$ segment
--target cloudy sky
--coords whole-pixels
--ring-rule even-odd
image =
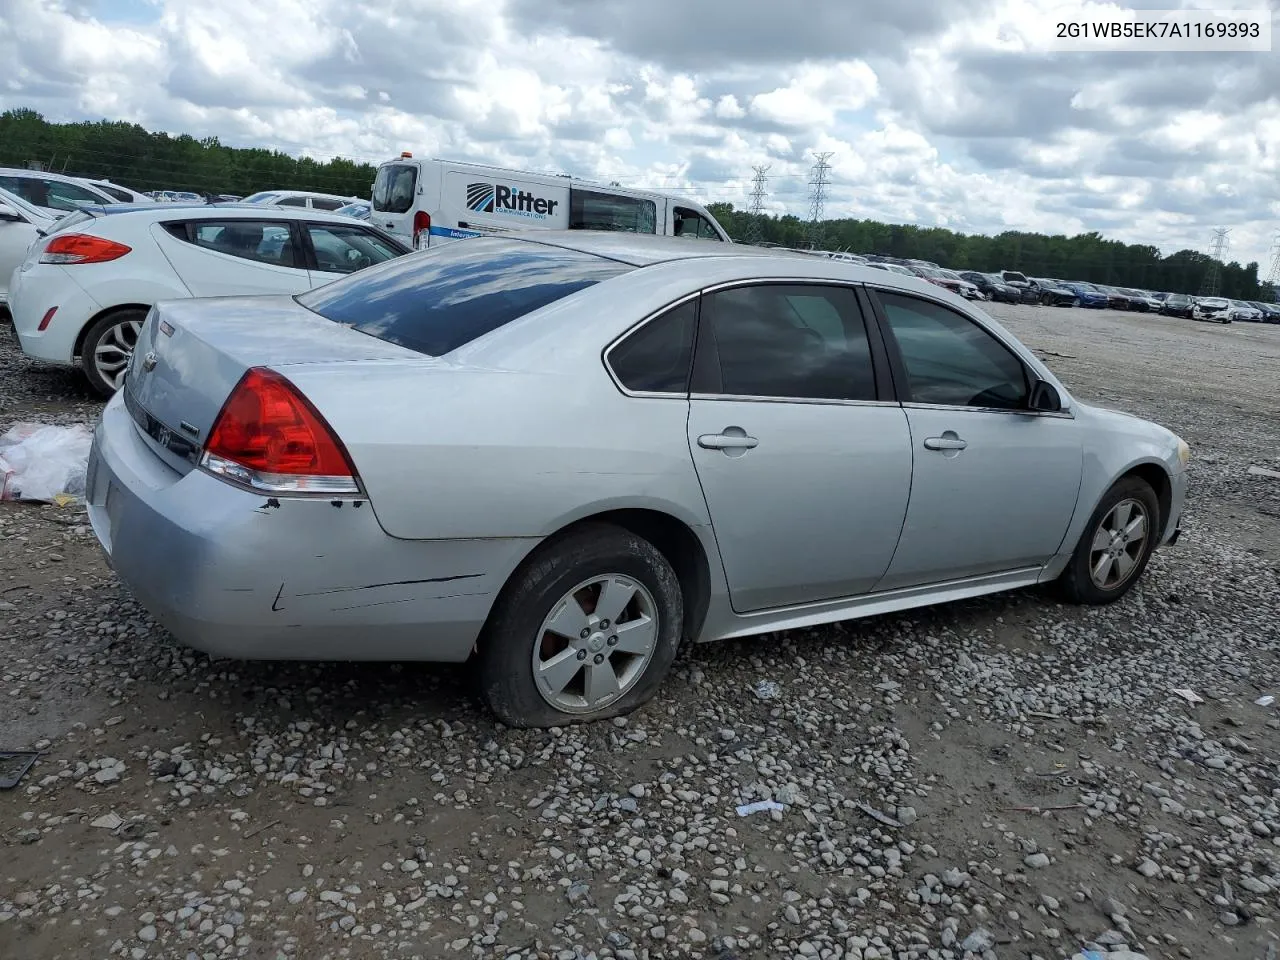
[[[1049,39],[1059,0],[312,0],[0,0],[0,108],[29,106],[56,120],[125,119],[143,126],[324,157],[343,155],[377,162],[401,151],[597,177],[745,205],[753,164],[770,164],[770,208],[807,216],[808,170],[815,150],[833,152],[827,213],[990,233],[1013,227],[1059,234],[1093,230],[1130,242],[1206,249],[1214,226],[1232,226],[1230,258],[1267,264],[1280,223],[1280,53],[1050,53]],[[1258,0],[1128,0],[1136,8],[1268,6]]]

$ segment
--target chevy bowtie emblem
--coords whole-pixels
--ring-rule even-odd
[[[158,362],[158,355],[152,351],[145,354],[143,361],[143,369],[148,372],[153,370],[156,366]]]

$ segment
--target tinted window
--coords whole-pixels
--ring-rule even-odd
[[[372,193],[372,205],[374,210],[392,213],[406,213],[412,206],[416,186],[417,170],[415,165],[399,164],[390,164],[379,167]]]
[[[328,211],[333,211],[337,210],[345,205],[345,201],[316,197],[312,197],[311,204],[313,208]]]
[[[570,229],[606,230],[652,234],[656,232],[656,207],[654,202],[647,199],[573,189],[570,195]]]
[[[1028,393],[1026,377],[1020,360],[980,326],[950,309],[916,298],[880,291],[879,295],[884,308],[889,327],[901,353],[909,384],[910,400],[917,403],[1009,409],[1025,409]]]
[[[841,400],[875,400],[875,383],[867,337],[855,294],[848,288],[807,285],[761,285],[718,291],[704,297],[702,320],[708,324],[718,352],[722,392],[726,395]]]
[[[198,246],[235,257],[286,267],[300,266],[295,260],[294,251],[288,226],[275,221],[259,221],[243,219],[225,221],[205,221],[171,225],[170,232]]]
[[[107,201],[86,189],[73,184],[32,176],[2,176],[0,180],[0,186],[36,206],[66,211],[75,211],[80,209],[83,204],[103,204]]]
[[[134,202],[134,198],[130,194],[123,190],[105,185],[97,185],[98,189],[106,193],[110,196],[119,201],[125,203],[129,203]]]
[[[674,308],[654,319],[622,341],[609,352],[608,361],[619,381],[630,390],[645,392],[687,393],[697,309],[696,300],[691,300]]]
[[[280,206],[297,207],[307,207],[307,198],[304,196],[287,196],[280,199],[276,205]]]
[[[463,243],[447,244],[419,254],[406,256],[324,286],[296,298],[299,303],[326,318],[430,356],[441,356],[507,323],[584,288],[633,269],[629,265],[543,245],[503,239],[475,238]]]
[[[318,270],[333,273],[350,273],[399,256],[403,252],[372,232],[353,226],[322,224],[308,224],[307,228],[314,248]]]
[[[686,208],[676,207],[673,212],[674,234],[678,236],[718,240],[722,239],[710,221],[696,212]]]

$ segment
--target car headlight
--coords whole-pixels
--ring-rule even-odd
[[[1179,438],[1177,444],[1177,450],[1179,461],[1184,468],[1188,465],[1191,455],[1191,451],[1189,446],[1184,439]]]

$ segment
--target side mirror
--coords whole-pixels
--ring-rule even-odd
[[[1061,412],[1062,406],[1060,394],[1054,386],[1046,381],[1037,380],[1032,387],[1028,402],[1029,410],[1044,412]]]
[[[17,222],[24,222],[24,218],[11,206],[8,204],[0,202],[0,221]]]

